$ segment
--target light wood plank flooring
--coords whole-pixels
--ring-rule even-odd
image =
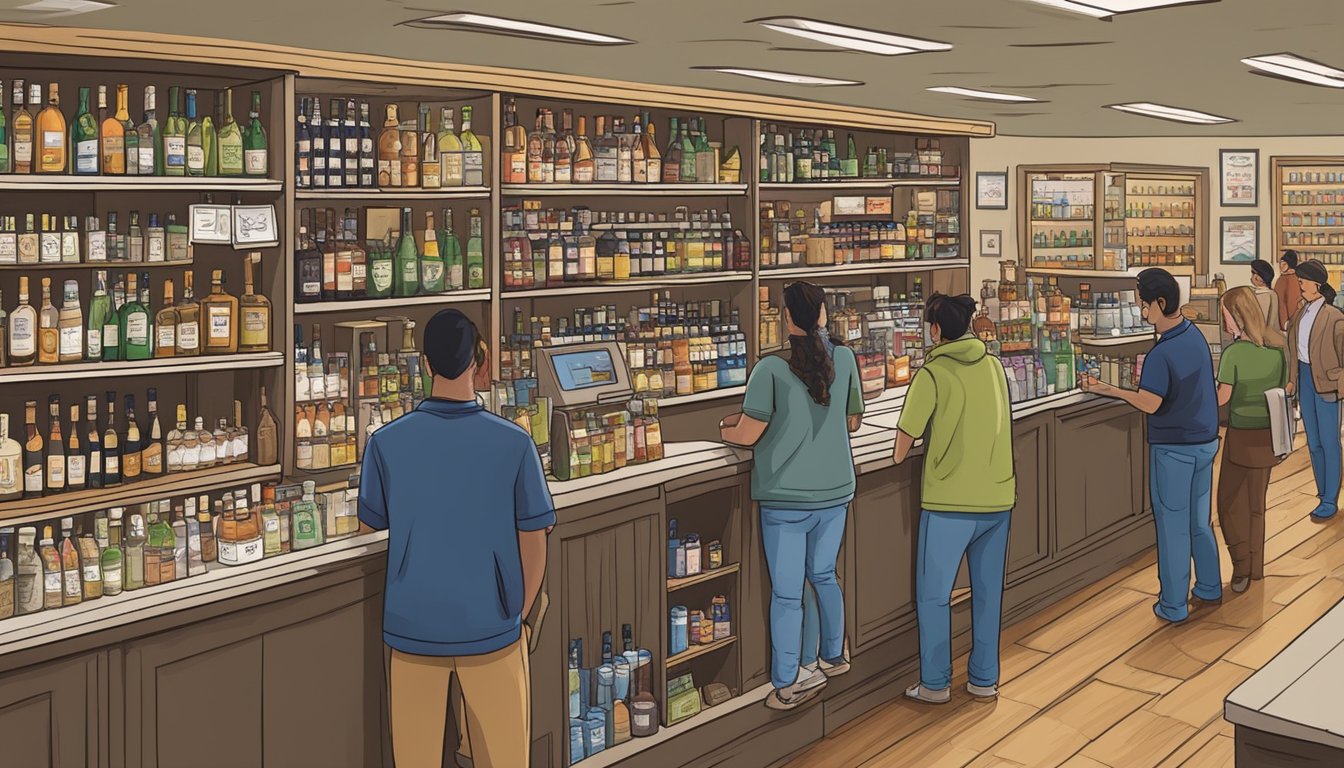
[[[1268,496],[1266,578],[1239,596],[1226,589],[1223,605],[1195,607],[1188,622],[1174,627],[1158,620],[1150,610],[1159,586],[1152,552],[1100,582],[1003,631],[1000,698],[991,704],[974,700],[964,691],[966,657],[954,661],[953,701],[940,707],[894,700],[791,758],[783,768],[950,768],[1004,766],[1088,768],[1212,768],[1233,765],[1233,727],[1222,718],[1223,698],[1344,596],[1344,518],[1322,525],[1306,519],[1316,501],[1308,453],[1303,444],[1273,474]],[[1225,547],[1221,547],[1225,583],[1231,571]]]

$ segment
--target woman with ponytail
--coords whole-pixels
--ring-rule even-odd
[[[724,442],[753,447],[752,498],[759,504],[761,534],[771,583],[770,628],[772,653],[771,676],[775,690],[766,699],[767,708],[788,710],[815,698],[829,678],[849,671],[844,648],[844,607],[835,567],[845,528],[847,509],[856,489],[849,433],[858,429],[864,408],[857,362],[853,351],[828,334],[824,290],[807,282],[795,282],[784,288],[784,319],[789,336],[790,357],[770,356],[760,360],[750,375],[741,413],[729,417],[719,424]],[[820,660],[816,669],[801,668],[804,617],[803,600],[805,579],[815,591],[820,627]]]
[[[1289,378],[1286,392],[1298,398],[1320,502],[1310,516],[1317,521],[1329,520],[1336,514],[1341,483],[1340,397],[1344,392],[1344,314],[1333,305],[1337,293],[1329,283],[1326,267],[1316,259],[1298,263],[1295,273],[1301,287],[1302,305],[1293,315],[1287,328]]]

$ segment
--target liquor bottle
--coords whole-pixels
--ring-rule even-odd
[[[397,297],[407,297],[416,295],[419,291],[420,283],[420,273],[419,256],[412,227],[411,215],[412,209],[404,206],[401,212],[401,222],[395,254],[395,267],[393,275],[393,295]]]
[[[608,117],[599,115],[596,119],[595,138],[593,142],[593,149],[595,161],[595,173],[594,180],[598,183],[614,183],[618,181],[619,175],[619,153],[618,142],[607,122]]]
[[[199,531],[200,541],[200,555],[203,564],[217,561],[217,550],[215,532],[215,523],[212,517],[207,495],[200,495],[196,514]]]
[[[310,97],[302,97],[296,116],[295,139],[295,186],[299,189],[308,189],[312,187],[312,138],[308,123],[308,114],[310,107]]]
[[[82,443],[80,435],[80,407],[77,402],[70,405],[70,421],[67,440],[65,461],[66,465],[66,488],[71,491],[82,490],[88,487],[88,454]]]
[[[259,415],[256,432],[256,463],[263,466],[274,465],[278,460],[278,426],[275,418],[268,407],[266,390],[263,385],[260,394],[260,400]]]
[[[86,601],[99,598],[104,595],[104,578],[101,566],[101,555],[99,545],[95,539],[94,534],[85,527],[81,526],[76,542],[81,566],[82,599]]]
[[[242,419],[242,401],[234,399],[234,422],[227,430],[232,441],[231,462],[245,462],[250,460],[250,443],[249,432]]]
[[[65,517],[60,520],[62,537],[59,547],[61,581],[62,585],[62,606],[76,605],[82,602],[84,592],[80,553],[73,535],[73,518]]]
[[[695,183],[701,181],[698,177],[699,162],[698,157],[698,142],[695,136],[695,127],[693,118],[687,118],[683,124],[681,135],[681,158],[680,181],[684,183]]]
[[[127,261],[138,263],[145,261],[145,237],[139,223],[139,211],[131,210],[126,240],[127,248],[125,252]]]
[[[37,116],[35,121],[36,135],[40,141],[39,156],[37,173],[65,173],[67,166],[67,145],[68,137],[66,121],[60,109],[58,83],[50,83],[48,91],[48,104]],[[40,86],[35,86],[37,97],[34,102],[40,101]]]
[[[280,521],[275,502],[275,492],[273,486],[267,486],[263,491],[260,513],[261,526],[263,535],[263,556],[268,557],[281,554],[283,550]]]
[[[198,459],[196,467],[204,469],[214,466],[217,462],[217,452],[213,434],[210,430],[204,427],[204,418],[199,416],[195,418],[194,428],[191,433],[194,438],[198,452]]]
[[[184,504],[180,503],[174,506],[172,518],[170,526],[174,544],[173,548],[175,575],[176,580],[186,578],[190,575],[188,569],[190,557],[187,544],[188,533],[185,518]]]
[[[110,487],[121,484],[122,479],[122,453],[119,438],[116,427],[115,404],[115,392],[107,391],[106,396],[107,415],[101,445],[103,460],[103,487]]]
[[[28,275],[19,275],[18,306],[9,314],[8,329],[8,338],[9,366],[26,366],[34,364],[37,359],[37,344],[38,322],[37,310],[29,303],[28,284]]]
[[[233,105],[232,89],[225,89],[223,98],[224,118],[217,131],[218,159],[218,173],[222,176],[241,176],[244,172],[244,151],[242,131],[234,118],[232,109]]]
[[[81,87],[79,91],[79,103],[77,113],[70,127],[70,140],[73,151],[73,162],[72,173],[82,175],[99,173],[100,157],[99,126],[98,121],[90,111],[89,99],[91,90],[87,87]],[[105,108],[106,86],[100,86],[101,106]]]
[[[615,119],[615,134],[617,138],[617,168],[618,182],[625,183],[630,183],[635,180],[633,176],[634,156],[634,147],[633,134],[626,131],[624,119]]]
[[[265,296],[254,292],[253,271],[261,256],[260,252],[251,252],[244,262],[244,293],[239,302],[239,310],[241,317],[241,324],[237,349],[241,352],[259,352],[268,351],[270,347],[271,301]]]
[[[367,102],[361,102],[358,128],[359,146],[359,184],[360,188],[377,188],[377,154],[375,150],[374,141],[369,115],[369,106]]]
[[[485,185],[484,166],[484,152],[482,143],[477,135],[472,131],[473,107],[468,105],[462,107],[462,128],[459,138],[463,152],[463,184],[469,186],[481,186]]]
[[[14,562],[11,558],[14,548],[14,528],[2,528],[0,532],[0,620],[13,616],[16,612],[16,587]]]
[[[200,308],[194,299],[192,291],[193,274],[191,270],[186,270],[183,275],[183,298],[176,306],[178,324],[175,335],[175,356],[195,356],[200,354]]]
[[[438,234],[436,230],[432,211],[426,211],[426,227],[423,238],[420,265],[421,271],[420,284],[424,293],[429,294],[443,293],[445,289],[445,260],[440,254],[438,246]]]
[[[165,518],[169,513],[167,501],[152,503],[148,521],[147,538],[144,550],[145,586],[154,586],[174,581],[177,577],[175,555],[175,538],[171,525]]]
[[[168,176],[186,176],[187,159],[186,155],[187,127],[186,120],[180,111],[180,86],[169,86],[169,114],[162,127],[161,138],[162,147],[160,151],[164,174]]]
[[[545,138],[543,124],[544,109],[537,109],[533,130],[527,135],[526,152],[526,165],[527,183],[532,184],[544,183],[550,169],[543,166],[548,164],[543,161]]]
[[[108,233],[102,229],[97,216],[88,216],[86,220],[85,236],[84,241],[85,261],[91,263],[105,263],[108,259]]]
[[[127,591],[138,589],[145,586],[145,565],[146,533],[144,518],[141,514],[135,513],[130,516],[129,523],[123,547],[123,570],[122,575],[123,589]]]
[[[419,108],[418,131],[420,139],[420,186],[425,189],[437,189],[442,187],[441,164],[439,153],[437,136],[432,130],[428,105],[422,103]]]
[[[646,114],[642,151],[646,168],[644,175],[646,183],[658,183],[662,181],[663,167],[662,158],[656,142],[655,127]]]
[[[139,156],[139,133],[129,110],[129,95],[128,98],[128,106],[125,114],[117,118],[123,125],[124,166],[126,175],[140,175]]]
[[[18,234],[16,238],[16,259],[18,264],[37,264],[40,260],[40,236],[34,222],[34,214],[29,213],[25,215],[25,227],[23,232]]]
[[[574,147],[571,153],[571,179],[573,183],[592,183],[595,179],[595,160],[592,147],[586,132],[586,117],[580,116],[578,120],[578,132],[574,139]]]
[[[467,289],[480,289],[484,287],[484,258],[482,228],[482,219],[479,209],[473,207],[470,211],[469,236],[466,247],[466,257]]]
[[[17,217],[0,215],[0,264],[9,265],[14,265],[18,263],[18,246]],[[0,93],[4,93],[1,88]]]
[[[245,494],[235,496],[231,512],[227,511],[222,515],[217,515],[220,519],[216,536],[217,558],[219,563],[226,565],[239,565],[260,560],[263,556],[263,545],[260,526],[252,517],[245,500]],[[253,485],[253,499],[260,500],[260,485]]]
[[[61,231],[59,235],[59,262],[67,264],[75,264],[80,263],[78,223],[78,217],[66,215],[61,218]]]
[[[78,290],[78,283],[74,280],[66,280],[64,286],[63,304],[58,314],[58,358],[60,362],[78,362],[83,358],[85,347],[83,335],[83,319]]]
[[[363,298],[367,293],[368,276],[367,251],[360,243],[358,236],[358,219],[356,209],[346,208],[343,228],[344,232],[345,246],[350,251],[350,279],[349,294],[350,298]]]
[[[402,186],[408,188],[416,188],[420,186],[419,164],[420,160],[420,134],[414,115],[402,121],[400,128],[401,140],[400,161]]]
[[[8,174],[12,172],[12,164],[9,149],[9,141],[7,121],[4,106],[4,95],[3,82],[0,80],[0,174]]]
[[[200,177],[206,175],[206,156],[203,127],[202,122],[198,119],[197,104],[197,90],[187,88],[186,93],[185,140],[185,172],[187,176]]]
[[[201,312],[205,319],[206,333],[204,354],[231,354],[236,352],[238,347],[238,299],[224,291],[222,270],[212,270],[211,293],[200,301]]]
[[[41,282],[42,288],[41,304],[38,315],[38,349],[37,362],[44,364],[55,363],[59,361],[59,313],[53,305],[51,297],[51,278],[44,277]]]
[[[59,263],[61,259],[61,238],[55,217],[49,214],[43,213],[41,220],[41,231],[39,237],[39,261],[45,263]]]
[[[216,428],[213,433],[213,439],[216,455],[215,465],[225,465],[233,462],[232,450],[233,446],[232,436],[227,424],[227,419],[220,418]]]
[[[150,85],[145,87],[144,100],[144,116],[141,123],[136,128],[137,137],[138,167],[140,175],[161,175],[163,171],[163,159],[160,143],[159,127],[156,115],[156,86]]]
[[[143,464],[141,433],[134,409],[134,395],[128,393],[125,397],[126,421],[126,429],[124,441],[121,450],[121,466],[122,478],[124,482],[133,482],[141,479]]]
[[[205,574],[208,570],[204,559],[202,547],[203,543],[201,526],[194,497],[188,497],[185,501],[185,512],[181,521],[185,532],[186,565],[186,576],[196,576]],[[177,527],[176,520],[174,526],[176,533]]]
[[[127,275],[127,291],[126,300],[120,309],[118,336],[120,340],[119,351],[119,360],[145,360],[150,358],[152,347],[150,332],[151,321],[147,307],[140,301],[136,275],[133,271]]]
[[[176,410],[175,426],[166,436],[166,472],[175,473],[183,470],[183,456],[184,448],[183,441],[186,430],[186,405],[178,403]]]
[[[324,128],[324,133],[326,141],[326,184],[327,188],[340,188],[344,186],[345,147],[342,139],[340,113],[339,115],[340,100],[333,98],[330,102],[330,109]]]
[[[45,493],[58,493],[65,490],[65,447],[61,436],[59,395],[50,395],[49,400],[49,434],[46,446],[47,454],[45,465]]]
[[[252,90],[251,95],[250,123],[242,138],[244,158],[244,168],[246,175],[256,177],[267,177],[269,172],[268,161],[268,143],[264,127],[260,119],[261,103],[261,92]]]
[[[23,482],[23,453],[22,448],[17,441],[9,437],[9,413],[0,411],[0,501],[7,501],[22,498],[24,489]]]
[[[97,407],[98,403],[96,394],[86,396],[85,451],[86,487],[91,488],[101,488],[105,486],[104,475],[104,463],[102,445],[102,435],[98,428],[97,421]]]
[[[293,525],[291,543],[292,549],[301,550],[321,545],[324,541],[322,521],[314,499],[315,489],[315,482],[307,479],[303,484],[303,498],[292,507]]]
[[[525,129],[518,122],[515,100],[510,96],[506,102],[503,124],[503,146],[501,172],[504,184],[521,184],[527,182],[527,162],[526,158],[527,136]],[[464,158],[464,184],[465,182],[465,156]]]
[[[671,117],[669,121],[669,141],[663,159],[661,181],[665,183],[676,183],[680,181],[680,175],[682,164],[682,146],[677,117]]]
[[[204,162],[203,176],[212,177],[219,175],[219,151],[217,118],[210,111],[202,106],[201,111],[203,113],[200,119],[201,129],[201,145]],[[216,104],[222,99],[222,94],[216,92]]]
[[[464,287],[463,258],[461,242],[453,230],[452,221],[452,210],[446,207],[442,212],[442,226],[437,233],[437,249],[444,262],[444,290],[459,290]]]
[[[33,115],[25,105],[24,81],[16,79],[13,84],[13,105],[15,109],[13,117],[13,151],[12,164],[14,173],[25,174],[33,172],[34,120]],[[34,100],[32,105],[36,107],[38,101]]]
[[[124,566],[123,539],[123,525],[124,507],[113,507],[108,512],[108,544],[98,556],[102,574],[102,593],[107,596],[115,596],[123,591]]]
[[[403,184],[401,161],[402,142],[398,114],[398,107],[394,102],[386,105],[386,118],[378,139],[378,187],[383,189],[400,188]]]
[[[360,142],[355,103],[354,99],[347,99],[345,107],[344,118],[341,125],[341,133],[344,151],[344,186],[348,188],[355,188],[359,186],[360,164]]]
[[[177,343],[176,335],[179,323],[179,316],[174,301],[174,281],[170,278],[164,281],[163,292],[163,306],[156,314],[154,319],[155,339],[154,358],[160,358],[172,357],[176,355]]]
[[[38,553],[41,561],[43,576],[42,580],[43,610],[49,610],[62,607],[64,590],[61,554],[54,542],[52,526],[48,525],[43,527],[43,536],[39,543]]]
[[[556,137],[555,146],[555,164],[554,177],[556,182],[565,184],[573,183],[573,165],[576,143],[573,135],[572,110],[566,108],[562,114],[562,134]]]
[[[457,187],[464,185],[464,149],[461,141],[455,132],[454,119],[454,111],[452,107],[442,107],[440,114],[440,125],[436,140],[440,166],[439,173],[442,187]]]
[[[44,571],[42,559],[35,546],[37,533],[35,527],[25,526],[18,529],[18,546],[15,554],[16,586],[16,614],[24,615],[41,611],[44,606]]]
[[[161,477],[165,471],[165,444],[157,408],[157,388],[149,388],[147,394],[147,415],[148,423],[145,435],[142,439],[141,450],[141,473],[148,478]]]
[[[315,97],[310,100],[311,111],[308,120],[308,131],[311,142],[310,156],[311,160],[311,186],[315,188],[325,188],[327,184],[327,131],[321,116],[320,98]]]

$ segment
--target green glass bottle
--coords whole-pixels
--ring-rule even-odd
[[[258,177],[266,177],[268,173],[268,149],[266,133],[260,119],[261,101],[261,95],[259,91],[251,91],[251,100],[250,122],[243,135],[244,173],[249,176]]]
[[[99,173],[99,154],[100,150],[99,129],[96,117],[89,111],[90,87],[80,87],[78,109],[75,117],[70,126],[70,149],[73,154],[72,173],[80,175],[95,175]]]
[[[692,123],[688,118],[681,132],[682,139],[680,182],[687,183],[697,182],[697,150],[696,143],[691,130]]]
[[[140,294],[137,289],[137,278],[134,272],[127,274],[127,286],[126,299],[119,314],[119,359],[124,360],[145,360],[151,357],[152,347],[151,320],[147,308],[140,300]],[[148,283],[148,273],[141,273],[142,278]]]
[[[167,501],[161,505],[161,514],[151,516],[147,537],[146,550],[158,552],[157,562],[159,565],[158,582],[160,584],[175,580],[186,575],[176,573],[174,553],[176,538],[168,518],[168,512],[163,508],[167,506]],[[153,558],[148,558],[147,562],[155,562]]]
[[[438,234],[434,225],[432,210],[426,213],[426,227],[424,235],[420,265],[421,271],[421,284],[424,294],[436,294],[443,293],[445,289],[445,261],[438,250]]]
[[[394,267],[392,252],[387,242],[370,243],[367,255],[368,274],[366,286],[366,295],[371,298],[386,298],[392,295]]]
[[[395,261],[393,277],[393,295],[397,297],[407,297],[417,295],[420,285],[420,272],[419,255],[414,236],[411,219],[412,209],[404,206],[401,215],[401,223],[398,241],[395,252]]]
[[[206,171],[206,157],[203,138],[202,124],[197,117],[197,91],[189,88],[186,92],[186,161],[185,165],[186,175],[196,177],[204,176]]]
[[[90,361],[102,360],[103,355],[103,332],[112,313],[112,301],[107,291],[107,270],[97,270],[95,274],[94,289],[86,318],[86,343],[85,358]]]
[[[242,131],[233,117],[232,108],[232,90],[226,88],[224,98],[224,119],[218,130],[218,152],[219,176],[239,176],[244,174],[244,153]]]
[[[201,118],[201,144],[205,162],[204,176],[213,177],[219,175],[218,154],[218,141],[216,120],[208,110]],[[216,104],[216,112],[222,97],[217,93]]]
[[[438,244],[439,252],[444,261],[445,279],[445,290],[461,290],[464,286],[464,263],[461,243],[453,228],[452,211],[449,207],[442,210],[442,225],[438,233]]]
[[[161,150],[163,173],[168,176],[186,176],[186,141],[187,127],[186,120],[180,112],[180,86],[169,86],[169,114],[164,122],[161,133]]]
[[[841,176],[844,178],[857,178],[859,175],[859,162],[854,135],[850,133],[847,140],[847,149],[848,157],[841,162]]]
[[[108,523],[108,541],[100,556],[100,562],[104,585],[103,594],[109,596],[118,594],[124,590],[124,570],[123,566],[124,556],[122,548],[123,536],[123,522],[124,508],[114,507],[109,512],[110,519]]]
[[[315,482],[307,479],[303,484],[303,494],[301,500],[295,503],[292,509],[291,549],[300,550],[321,545],[324,541],[322,522],[314,497],[315,491]]]
[[[482,219],[479,209],[472,208],[470,212],[470,227],[466,250],[467,289],[479,289],[484,287],[484,259],[483,252]]]

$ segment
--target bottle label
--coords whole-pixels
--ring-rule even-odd
[[[97,139],[92,139],[76,142],[76,173],[94,173],[98,172],[99,148]]]
[[[483,285],[483,265],[474,264],[469,267],[468,274],[468,280],[471,287],[479,287]]]
[[[511,177],[516,183],[522,183],[527,181],[527,164],[525,155],[522,153],[515,153],[509,157],[509,169]],[[464,162],[464,180],[465,178],[465,160]]]
[[[60,233],[56,232],[45,232],[40,234],[40,243],[39,258],[41,262],[51,262],[53,263],[61,261],[61,240]]]
[[[87,582],[94,582],[101,581],[102,577],[100,565],[86,565],[83,570],[83,580]]]
[[[60,571],[47,571],[44,575],[43,583],[45,592],[50,593],[57,593],[61,591],[62,587],[62,576]]]
[[[222,539],[217,540],[217,556],[220,563],[234,565],[253,562],[261,559],[263,554],[262,538],[258,538],[246,541],[230,541]]]
[[[483,177],[484,157],[482,152],[470,151],[464,153],[463,158],[463,167],[464,183],[468,185],[479,186],[483,184]]]
[[[156,234],[152,234],[148,239],[147,262],[163,262],[165,259],[165,240],[163,236]]]
[[[182,465],[186,468],[195,468],[200,462],[201,453],[199,445],[195,446],[185,446],[182,453]]]
[[[162,446],[158,444],[152,444],[144,449],[142,453],[142,468],[145,473],[160,474],[163,472],[163,459]]]
[[[444,271],[444,264],[440,261],[436,261],[426,260],[421,263],[421,271],[422,283],[426,291],[436,292],[441,291],[443,287],[442,282]]]
[[[229,307],[215,306],[210,306],[208,312],[208,337],[210,342],[220,341],[227,343],[232,336],[231,321],[231,312]]]
[[[133,312],[127,317],[126,332],[126,341],[128,345],[142,346],[148,344],[148,317],[146,313],[140,312]]]
[[[79,598],[82,594],[82,586],[81,575],[78,570],[63,571],[64,591],[64,596],[70,598]]]
[[[120,458],[119,455],[110,453],[105,456],[104,466],[104,475],[119,475],[121,468]]]
[[[572,165],[568,164],[557,164],[554,168],[551,179],[553,183],[569,183],[572,181],[573,173]]]
[[[203,171],[205,166],[205,156],[203,147],[198,145],[190,145],[186,147],[186,165],[188,169]]]
[[[10,354],[14,357],[28,357],[34,355],[36,350],[34,336],[33,319],[28,313],[16,314],[10,317]]]
[[[141,145],[137,149],[138,165],[141,174],[146,175],[153,175],[155,166],[155,151],[152,145],[147,146]]]
[[[0,233],[0,264],[13,264],[17,263],[18,250],[17,237],[16,233]]]
[[[165,151],[164,162],[166,167],[182,168],[186,162],[186,140],[184,136],[164,136]]]
[[[264,528],[267,533],[279,533],[280,525],[278,517],[269,517],[264,520]]]
[[[107,261],[107,240],[105,231],[98,230],[87,233],[86,254],[86,260],[91,262],[96,261]]]
[[[463,183],[464,169],[464,155],[459,152],[446,152],[440,155],[440,171],[442,183],[448,186],[458,186]]]
[[[58,330],[54,328],[41,328],[39,334],[39,358],[49,357],[54,359],[59,353],[59,337]]]
[[[18,492],[20,488],[20,478],[22,473],[19,456],[0,457],[0,494],[6,495]]]
[[[249,175],[264,175],[268,172],[267,161],[268,154],[266,149],[249,149],[244,152],[245,168],[245,172]]]
[[[372,168],[374,164],[374,153],[373,148],[374,146],[372,137],[365,137],[360,139],[359,146],[360,162],[361,167],[365,167]]]
[[[108,593],[108,587],[115,585],[115,590],[120,591],[122,578],[122,569],[119,567],[109,567],[104,570],[102,575],[105,586],[105,594]]]
[[[198,323],[194,322],[189,322],[179,323],[177,327],[177,343],[178,347],[184,350],[195,350],[199,348],[199,342]]]
[[[618,179],[618,159],[614,154],[610,155],[597,155],[596,162],[596,180],[600,182],[616,182]]]
[[[573,167],[572,171],[573,181],[579,183],[592,183],[594,180],[594,166],[591,162],[585,164]]]
[[[425,188],[441,188],[440,164],[436,163],[426,163],[422,165],[421,186]]]
[[[119,345],[119,331],[118,326],[114,323],[103,325],[102,335],[102,349],[114,348]]]
[[[391,289],[393,270],[391,261],[387,260],[378,260],[373,262],[370,271],[373,288],[375,293],[384,293]]]
[[[82,345],[83,339],[82,335],[83,329],[78,326],[73,327],[61,327],[59,330],[59,355],[63,357],[71,355],[78,356],[82,354],[83,350]]]
[[[65,135],[63,131],[42,131],[42,165],[49,165],[58,163],[64,165]]]
[[[227,144],[220,144],[220,164],[221,170],[226,169],[232,170],[236,169],[241,171],[244,161],[242,148],[240,144],[229,143]]]
[[[141,454],[138,452],[128,452],[123,458],[122,468],[124,476],[128,478],[137,477],[141,474]]]
[[[378,182],[380,187],[401,187],[400,164],[399,160],[380,160],[378,164],[378,173],[379,177]]]
[[[14,143],[14,154],[16,164],[31,164],[33,144],[30,138],[21,140],[16,136]]]
[[[160,349],[171,349],[175,348],[175,325],[156,325],[157,344],[155,345]]]
[[[242,330],[245,340],[250,334],[254,340],[258,338],[263,338],[268,325],[269,312],[264,308],[243,309],[242,316]]]

